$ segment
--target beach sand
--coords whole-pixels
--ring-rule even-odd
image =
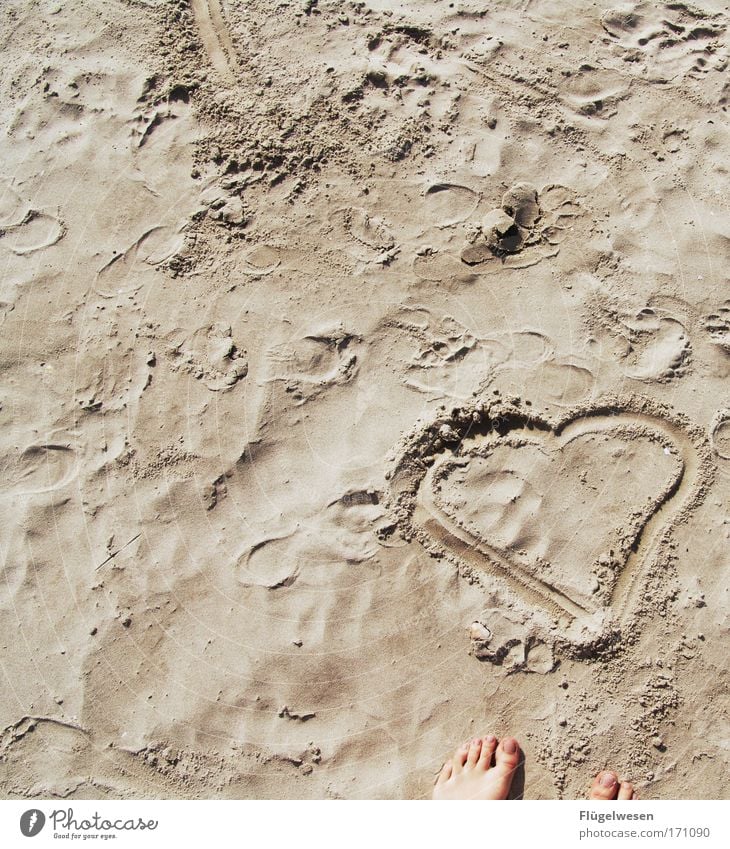
[[[730,23],[725,4],[557,2],[241,0],[5,0],[0,18],[3,58],[0,154],[0,552],[0,792],[5,797],[114,798],[424,798],[448,752],[474,734],[513,734],[525,749],[525,798],[583,798],[595,772],[608,766],[634,781],[642,798],[727,798],[729,791],[728,656],[730,561],[730,133],[727,120]]]

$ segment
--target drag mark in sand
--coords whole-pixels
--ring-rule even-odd
[[[97,570],[116,557],[120,553],[135,541],[140,538],[141,534],[142,533],[138,533],[129,540],[121,546],[113,551],[100,563],[95,567]]]
[[[192,7],[196,24],[206,51],[214,68],[227,83],[231,83],[235,81],[237,66],[236,55],[219,0],[192,0]]]

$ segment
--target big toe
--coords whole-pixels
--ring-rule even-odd
[[[497,748],[495,756],[496,766],[512,772],[516,769],[520,762],[521,753],[518,741],[510,736],[502,740]]]
[[[512,781],[513,777],[521,761],[521,752],[519,744],[514,738],[508,737],[502,740],[497,747],[495,754],[495,766],[492,771],[495,778],[499,777],[501,788],[502,799],[507,797]]]
[[[616,774],[610,771],[606,771],[598,773],[594,780],[590,792],[589,799],[600,800],[615,800],[619,787],[619,783]]]

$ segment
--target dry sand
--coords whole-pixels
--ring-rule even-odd
[[[608,765],[634,780],[645,798],[715,798],[728,796],[728,589],[730,574],[730,329],[729,20],[724,3],[628,3],[612,9],[590,2],[234,0],[3,0],[0,22],[2,45],[0,260],[1,368],[0,791],[7,797],[424,797],[446,753],[474,733],[512,733],[524,743],[527,798],[581,797],[595,771]]]

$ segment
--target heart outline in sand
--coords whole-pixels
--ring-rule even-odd
[[[567,411],[561,418],[552,418],[515,404],[478,400],[418,426],[401,441],[394,466],[387,475],[389,482],[388,504],[396,517],[396,524],[407,539],[417,539],[432,555],[453,561],[465,577],[475,582],[501,588],[507,596],[542,611],[544,620],[553,624],[544,628],[546,638],[557,639],[575,648],[605,642],[607,634],[623,635],[633,627],[651,566],[668,562],[672,531],[678,522],[685,521],[701,501],[712,479],[713,469],[709,447],[701,430],[663,405],[636,396],[611,396],[600,402]],[[654,506],[643,516],[637,516],[609,603],[592,609],[577,604],[551,586],[527,576],[523,567],[446,516],[436,502],[433,481],[448,462],[466,459],[480,439],[519,448],[519,441],[529,434],[551,439],[573,438],[574,433],[595,433],[601,431],[654,438],[680,459],[681,470],[654,499]]]

